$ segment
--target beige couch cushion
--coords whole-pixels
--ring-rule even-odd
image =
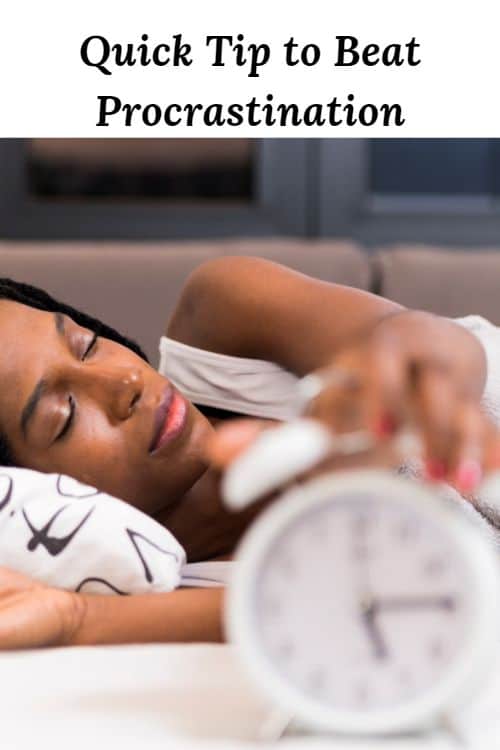
[[[454,250],[434,248],[426,246],[400,246],[378,252],[374,259],[380,294],[411,308],[423,309],[439,314],[453,317],[479,313],[500,326],[500,251]]]
[[[357,247],[347,242],[265,241],[225,241],[212,242],[142,243],[0,243],[0,275],[39,286],[71,305],[82,308],[135,339],[141,344],[154,364],[158,361],[158,342],[186,277],[198,265],[209,258],[230,254],[256,255],[270,258],[308,274],[332,281],[367,288],[370,282],[370,267],[365,257]]]

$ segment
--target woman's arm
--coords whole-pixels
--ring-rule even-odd
[[[78,594],[48,587],[23,575],[0,567],[0,649],[31,648],[49,646],[160,642],[219,642],[223,640],[223,589],[179,589],[169,593],[129,596],[106,596]]]
[[[224,354],[271,360],[300,375],[322,367],[330,362],[335,354],[347,348],[382,324],[387,333],[394,331],[399,341],[405,343],[409,355],[449,357],[462,375],[470,381],[477,394],[482,393],[485,375],[484,353],[476,338],[462,327],[446,319],[426,313],[406,310],[402,306],[376,295],[350,287],[319,281],[264,259],[243,257],[225,257],[209,261],[197,268],[188,279],[168,326],[168,335],[187,344]]]
[[[480,411],[479,404],[486,376],[485,352],[476,337],[450,320],[419,311],[411,311],[375,295],[348,287],[321,282],[262,259],[226,257],[208,262],[194,272],[187,283],[168,329],[169,335],[188,344],[226,354],[266,359],[277,363],[299,375],[318,369],[331,367],[354,371],[359,387],[347,392],[343,387],[331,388],[314,405],[313,414],[330,422],[336,430],[371,429],[381,436],[410,421],[423,435],[429,474],[440,479],[446,478],[468,492],[481,478],[481,465],[486,467],[498,464],[497,445],[492,428]]]
[[[224,590],[220,588],[209,588],[205,589],[179,589],[169,593],[136,595],[128,597],[89,595],[72,595],[81,597],[76,606],[81,610],[77,626],[71,634],[68,645],[75,645],[162,642],[220,642],[224,640],[222,616]]]

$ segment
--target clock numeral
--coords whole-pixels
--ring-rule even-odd
[[[361,514],[356,516],[353,520],[352,528],[353,534],[357,537],[366,535],[369,530],[372,524],[373,519],[369,516],[365,514],[361,515]]]
[[[364,708],[368,706],[372,698],[372,692],[368,685],[361,683],[356,686],[354,692],[353,698],[355,705],[359,708]]]
[[[425,561],[424,566],[424,571],[425,575],[433,578],[441,576],[445,571],[447,566],[445,561],[438,557],[431,557]]]
[[[443,607],[447,612],[451,613],[455,613],[459,608],[459,604],[457,600],[453,595],[443,597]]]
[[[370,548],[366,545],[362,543],[358,543],[353,546],[352,551],[352,557],[355,561],[362,562],[368,560],[371,556],[371,552]]]
[[[399,540],[404,542],[408,541],[417,537],[418,533],[418,525],[414,522],[408,521],[404,521],[398,525],[395,530],[395,535]]]
[[[442,662],[445,655],[445,645],[441,639],[437,638],[431,641],[428,645],[428,653],[430,661],[435,662]]]

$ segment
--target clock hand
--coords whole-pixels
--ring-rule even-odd
[[[377,610],[371,597],[364,597],[361,601],[361,616],[362,622],[366,630],[373,647],[373,654],[377,660],[383,660],[388,658],[388,651],[386,643],[376,621]]]
[[[455,599],[451,596],[442,595],[444,596],[414,596],[406,597],[402,596],[388,597],[384,599],[372,598],[372,606],[376,613],[380,612],[408,610],[411,609],[433,609],[437,608],[450,611],[454,611],[456,604]]]
[[[355,560],[360,594],[359,599],[360,615],[363,626],[372,644],[374,657],[378,660],[388,659],[388,650],[376,619],[377,610],[374,606],[374,600],[371,590],[367,556],[366,550],[367,518],[358,519],[352,528],[354,547],[353,551]]]
[[[360,605],[360,612],[363,625],[372,644],[374,657],[378,660],[383,660],[389,658],[389,652],[377,621],[377,615],[383,612],[391,611],[395,612],[416,609],[440,608],[451,611],[455,608],[455,599],[451,596],[427,596],[399,597],[388,597],[384,599],[378,599],[369,594],[361,598]]]

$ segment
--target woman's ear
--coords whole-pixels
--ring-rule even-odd
[[[276,426],[275,422],[269,420],[249,419],[238,419],[227,422],[217,427],[214,435],[210,440],[206,450],[207,456],[211,464],[220,469],[224,469],[249,447],[253,442],[263,431]]]

